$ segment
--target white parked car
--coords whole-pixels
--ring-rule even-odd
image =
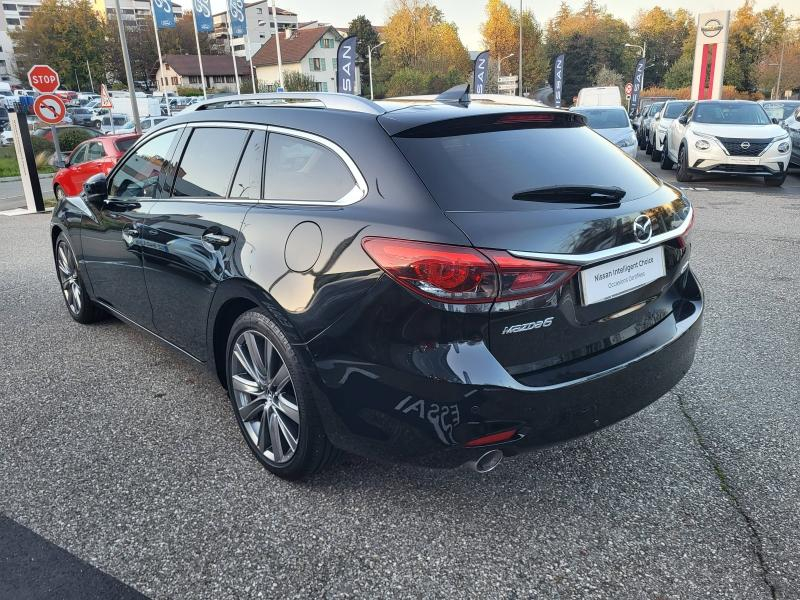
[[[584,107],[574,107],[569,110],[584,116],[589,127],[616,145],[632,158],[636,158],[637,148],[637,138],[626,110],[620,106],[588,106]]]
[[[158,117],[149,116],[140,119],[142,133],[146,133],[152,128],[161,123],[167,120],[167,117]],[[120,128],[115,131],[119,134],[128,133],[135,133],[135,126],[133,120],[129,120]]]
[[[692,181],[693,175],[702,173],[763,176],[766,186],[781,186],[785,180],[791,152],[791,141],[788,133],[766,114],[762,106],[754,102],[735,100],[708,100],[696,102],[670,124],[661,161],[661,168],[668,171],[677,163],[677,181],[682,182]]]
[[[665,103],[657,115],[653,119],[650,125],[649,132],[649,138],[647,143],[651,150],[651,160],[657,162],[661,160],[663,146],[669,127],[673,120],[681,115],[694,102],[690,100],[670,100]]]

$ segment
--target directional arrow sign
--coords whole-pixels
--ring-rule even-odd
[[[53,94],[42,94],[35,99],[33,107],[35,114],[40,121],[50,125],[54,125],[62,121],[66,112],[65,104],[61,98]]]
[[[59,87],[60,81],[58,73],[48,65],[34,65],[28,72],[28,79],[32,88],[42,93],[52,93]]]

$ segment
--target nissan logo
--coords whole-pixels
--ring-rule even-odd
[[[750,148],[751,144],[749,142],[745,141],[740,144],[741,149],[745,150],[749,148]]]
[[[709,19],[701,28],[702,33],[707,37],[711,38],[715,37],[723,30],[723,26],[721,22],[717,19]]]
[[[633,227],[634,236],[638,242],[644,244],[650,241],[652,234],[652,224],[650,218],[646,215],[640,215],[634,220]]]

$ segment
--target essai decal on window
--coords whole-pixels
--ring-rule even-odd
[[[543,320],[536,321],[520,324],[504,327],[501,333],[503,335],[522,332],[545,327],[549,327],[552,323],[555,317],[549,317]]]

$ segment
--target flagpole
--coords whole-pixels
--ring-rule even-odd
[[[280,46],[280,38],[277,20],[276,7],[275,0],[272,0],[272,10],[273,22],[275,30],[276,42],[276,47],[278,64],[279,74],[279,83],[281,88],[284,89],[284,80],[282,66],[282,60]]]
[[[161,50],[156,17],[154,8],[151,4],[151,11],[153,19],[154,30],[158,55],[159,60],[160,72],[163,77],[166,77],[164,69],[162,54]],[[163,91],[163,97],[165,101],[167,109],[167,115],[171,117],[171,108],[169,98],[166,93],[165,88]],[[160,81],[156,82],[157,87],[160,87]]]
[[[228,26],[229,32],[230,46],[233,63],[235,78],[237,93],[237,95],[241,95],[241,91],[236,58],[233,41],[233,27],[232,18],[230,10],[230,3],[228,0],[227,6]]]
[[[252,53],[250,45],[249,33],[245,35],[245,41],[247,49],[247,58],[250,70],[252,87],[252,93],[258,93],[256,85],[255,69],[252,63]]]
[[[199,40],[199,36],[197,28],[196,16],[193,14],[194,24],[194,29],[198,59],[201,76],[201,82],[203,94],[204,99],[207,99],[206,84],[202,62]]]

